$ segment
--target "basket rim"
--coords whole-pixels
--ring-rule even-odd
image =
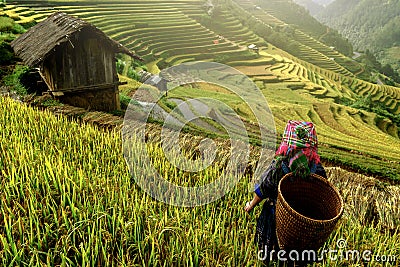
[[[339,197],[341,207],[339,213],[334,217],[330,219],[326,220],[319,220],[307,217],[301,214],[292,208],[283,196],[281,192],[281,184],[283,180],[293,175],[293,172],[291,172],[281,177],[283,178],[279,181],[278,188],[278,199],[281,198],[289,209],[296,214],[296,215],[313,222],[323,223],[330,222],[337,220],[341,217],[344,210],[344,202],[342,197],[337,188],[331,182],[319,175],[312,173],[309,175],[327,184],[332,187],[332,188]]]

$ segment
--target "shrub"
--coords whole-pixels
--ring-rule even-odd
[[[14,34],[19,34],[25,32],[25,28],[20,25],[14,22],[14,20],[8,17],[2,16],[0,16],[0,65],[9,65],[14,63],[15,59],[14,53],[12,48],[10,44],[15,38]]]
[[[14,23],[14,25],[12,31],[12,32],[16,34],[20,34],[26,32],[25,28],[21,25],[17,23]]]
[[[59,106],[63,106],[63,104],[59,101],[55,99],[48,99],[44,101],[43,100],[42,105],[45,107]]]
[[[127,77],[128,77],[137,81],[140,81],[140,75],[131,67],[128,68]]]
[[[12,74],[3,77],[3,81],[6,86],[10,86],[17,94],[21,95],[25,95],[28,93],[27,90],[21,82],[21,76],[22,78],[24,74],[25,76],[30,71],[29,67],[25,66],[17,65],[12,73]]]
[[[120,101],[120,105],[122,110],[126,110],[131,100],[131,98],[121,93],[119,95]]]
[[[0,36],[0,65],[7,65],[13,63],[15,58],[14,55],[13,50],[9,42],[9,39],[4,38],[3,40]]]
[[[120,105],[122,110],[126,110],[132,100],[132,104],[135,105],[141,105],[135,100],[133,100],[128,96],[122,93],[119,94],[120,101]]]
[[[3,16],[0,16],[0,33],[11,33],[18,34],[23,33],[26,31],[24,27],[16,23],[15,22],[12,18]]]
[[[120,59],[117,59],[116,65],[116,69],[118,74],[123,74],[123,71],[125,67],[126,63]]]
[[[6,17],[2,16],[1,18],[0,16],[0,32],[5,32],[7,33],[12,32],[15,23],[14,20],[8,17]]]

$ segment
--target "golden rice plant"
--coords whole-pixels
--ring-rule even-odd
[[[0,98],[0,200],[0,262],[2,266],[203,266],[263,266],[257,258],[257,250],[253,241],[256,219],[261,209],[257,208],[251,215],[244,212],[243,206],[252,196],[248,189],[250,175],[244,176],[234,188],[221,199],[210,204],[192,208],[171,206],[153,199],[139,188],[130,174],[123,156],[121,134],[116,130],[102,130],[95,126],[54,115],[49,112],[33,109],[7,98]],[[399,187],[382,187],[375,181],[370,190],[363,182],[369,179],[359,176],[353,179],[352,175],[341,170],[329,169],[330,178],[340,189],[346,201],[346,212],[336,231],[332,234],[325,246],[334,248],[338,239],[344,238],[351,249],[373,249],[374,253],[400,255],[399,224]],[[174,183],[191,185],[196,183],[203,184],[221,176],[226,165],[224,160],[218,160],[224,153],[220,151],[213,165],[196,174],[187,174],[178,170],[165,158],[159,142],[144,143],[138,139],[132,138],[136,148],[146,146],[146,152],[157,170]],[[345,260],[335,261],[323,260],[317,266],[344,266],[351,265]],[[373,198],[375,202],[373,217],[367,217],[370,200],[364,197]],[[141,153],[133,153],[139,170],[143,161]]]

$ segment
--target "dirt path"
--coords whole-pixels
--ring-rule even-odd
[[[329,34],[330,30],[330,28],[328,27],[326,27],[326,32],[324,34],[319,37],[320,42],[323,38],[324,37],[328,34]]]

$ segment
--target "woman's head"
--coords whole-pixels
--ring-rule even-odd
[[[303,154],[308,162],[315,162],[316,164],[320,162],[320,158],[318,154],[318,144],[316,131],[314,126],[312,122],[297,121],[289,120],[287,124],[282,137],[282,141],[276,153],[277,156],[285,156],[290,157],[293,164],[296,159],[300,158],[304,159]]]

